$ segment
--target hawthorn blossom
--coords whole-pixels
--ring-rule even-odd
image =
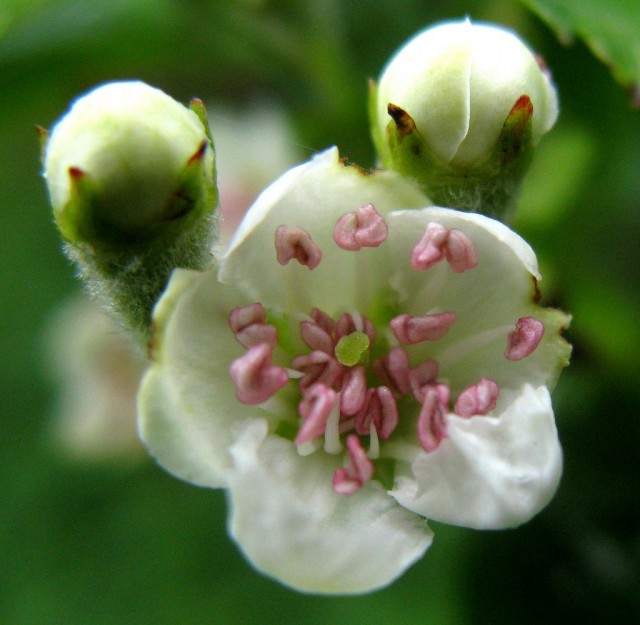
[[[431,206],[413,182],[392,171],[369,173],[343,163],[334,148],[291,170],[269,187],[249,210],[224,255],[208,272],[177,270],[155,311],[155,333],[151,346],[153,362],[139,394],[139,431],[149,450],[168,471],[197,485],[226,489],[230,506],[229,531],[249,560],[263,572],[300,591],[341,594],[364,592],[389,584],[425,553],[433,538],[426,519],[476,528],[509,528],[527,521],[549,502],[559,482],[562,460],[549,393],[571,351],[559,334],[569,321],[566,314],[538,306],[538,267],[532,248],[503,224],[484,216]]]

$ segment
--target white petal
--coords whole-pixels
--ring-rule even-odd
[[[448,415],[448,436],[435,451],[427,454],[415,449],[415,457],[406,473],[397,478],[395,486],[391,493],[403,506],[433,520],[481,529],[494,529],[516,526],[528,520],[548,504],[557,488],[562,470],[562,456],[555,426],[549,393],[546,387],[534,388],[526,384],[518,396],[501,397],[497,409],[498,417],[482,416],[466,419]]]
[[[249,210],[221,263],[220,281],[235,285],[266,306],[282,310],[308,310],[314,306],[326,307],[327,300],[331,300],[334,309],[325,311],[332,314],[354,307],[365,308],[373,289],[385,283],[389,268],[379,248],[362,249],[356,253],[339,249],[333,238],[333,228],[340,217],[371,202],[383,216],[393,209],[421,207],[431,204],[414,184],[398,174],[388,171],[368,174],[353,166],[346,166],[340,162],[338,151],[334,148],[291,170],[264,191]],[[280,225],[301,227],[308,232],[323,252],[323,258],[318,267],[311,271],[294,260],[284,267],[276,261],[275,232]]]
[[[528,95],[533,105],[532,136],[534,144],[553,124],[557,116],[556,90],[550,85],[548,78],[540,69],[534,56],[516,36],[507,30],[486,25],[475,25],[471,30],[472,65],[470,74],[471,120],[469,131],[452,161],[453,165],[468,166],[486,158],[488,149],[497,141],[508,114],[520,96]]]
[[[413,356],[418,361],[427,357],[435,359],[440,365],[440,374],[452,385],[453,392],[459,392],[484,377],[495,379],[501,387],[518,388],[525,382],[553,387],[562,367],[567,365],[570,347],[560,336],[560,331],[568,325],[569,317],[561,312],[540,307],[536,303],[536,284],[540,276],[534,252],[524,240],[502,223],[481,215],[434,207],[420,210],[393,212],[388,218],[390,226],[389,249],[398,264],[404,259],[405,269],[398,272],[393,281],[402,301],[402,312],[419,315],[435,312],[454,311],[457,319],[444,339],[416,347]],[[409,264],[411,251],[430,221],[464,232],[474,244],[479,260],[478,266],[463,273],[453,273],[445,260],[426,271],[413,270]],[[508,334],[519,318],[527,316],[538,317],[545,325],[545,334],[541,343],[532,355],[515,364],[504,357]]]
[[[470,40],[474,27],[467,21],[455,24],[447,24],[424,31],[404,46],[390,62],[383,72],[378,89],[378,123],[385,129],[391,120],[386,108],[390,102],[405,110],[413,119],[419,131],[431,149],[446,163],[453,158],[468,132],[470,120],[470,79],[472,46]]]
[[[254,423],[231,451],[237,466],[230,477],[229,493],[231,508],[230,531],[252,563],[263,572],[296,589],[308,592],[341,594],[365,592],[388,584],[421,557],[432,541],[432,534],[424,520],[402,508],[378,486],[371,484],[351,496],[338,495],[332,490],[331,477],[340,460],[320,452],[301,458],[290,441],[267,435],[266,424]]]
[[[227,450],[243,427],[235,422],[265,418],[264,410],[242,404],[235,398],[235,389],[228,372],[230,362],[245,352],[226,325],[230,308],[248,303],[234,288],[217,283],[215,269],[202,273],[183,270],[176,270],[165,293],[156,308],[154,319],[156,327],[153,349],[153,364],[144,379],[138,397],[139,433],[152,455],[170,472],[183,479],[202,486],[218,487],[226,485],[225,473],[232,464]]]

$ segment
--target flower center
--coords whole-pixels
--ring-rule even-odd
[[[248,404],[261,404],[290,384],[297,386],[299,401],[291,416],[295,421],[296,432],[293,441],[301,455],[309,455],[322,448],[329,454],[346,454],[347,464],[334,472],[333,487],[337,493],[346,495],[357,491],[375,476],[376,462],[383,454],[382,444],[394,434],[402,418],[414,423],[417,442],[426,454],[435,451],[447,436],[447,420],[451,413],[463,418],[488,415],[496,406],[500,393],[499,385],[491,378],[483,378],[458,394],[454,401],[449,385],[439,379],[439,363],[429,357],[412,364],[409,351],[415,344],[442,340],[457,321],[453,310],[418,316],[402,313],[390,319],[374,321],[357,311],[343,312],[337,319],[318,308],[312,309],[298,325],[300,340],[306,347],[302,353],[291,353],[283,345],[301,344],[296,340],[279,343],[278,331],[259,302],[231,310],[228,326],[247,352],[231,364],[230,371],[238,400]],[[472,241],[465,233],[431,222],[415,245],[407,264],[408,271],[425,271],[445,260],[455,274],[477,267],[478,257]],[[340,218],[334,228],[333,239],[340,250],[355,252],[364,247],[378,247],[387,239],[387,224],[371,203]],[[283,265],[294,260],[314,271],[322,259],[323,253],[308,232],[297,226],[280,226],[275,233],[275,245],[278,262]],[[535,318],[523,317],[513,327],[497,329],[506,342],[505,359],[513,361],[523,359],[535,350],[544,333],[544,324]],[[280,364],[273,363],[275,349]]]

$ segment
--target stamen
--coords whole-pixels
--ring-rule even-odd
[[[323,445],[319,439],[314,439],[300,445],[296,446],[297,453],[301,456],[308,456],[312,454],[319,449]]]
[[[336,323],[331,317],[321,310],[317,308],[313,308],[311,311],[310,316],[314,322],[328,334],[331,336],[334,334]]]
[[[287,384],[289,377],[286,369],[272,364],[272,348],[267,344],[261,344],[250,347],[245,355],[233,361],[230,367],[230,375],[236,386],[236,394],[239,401],[248,404],[260,404],[272,397],[275,393]]]
[[[363,366],[355,366],[348,369],[344,377],[343,385],[340,394],[340,411],[343,416],[352,416],[359,412],[364,404],[367,390],[366,381],[365,370]]]
[[[331,335],[327,331],[314,321],[302,321],[300,324],[300,331],[302,340],[310,349],[322,351],[328,354],[333,354],[334,348],[334,341]]]
[[[347,448],[349,456],[349,462],[348,466],[339,468],[334,472],[333,479],[333,488],[336,493],[344,495],[349,495],[354,493],[361,488],[372,478],[374,470],[373,464],[362,447],[359,438],[354,435],[350,435],[347,439]]]
[[[449,230],[443,226],[435,222],[429,222],[423,235],[413,249],[411,259],[411,264],[414,269],[419,270],[427,270],[444,259],[444,247],[449,235]]]
[[[265,343],[272,347],[276,346],[278,338],[277,330],[275,326],[265,323],[266,317],[266,313],[261,303],[255,303],[242,307],[234,308],[229,315],[228,322],[231,329],[234,333],[237,340],[246,348]]]
[[[363,407],[356,416],[355,421],[355,429],[358,434],[365,435],[369,433],[371,424],[375,425],[377,431],[382,438],[386,440],[397,427],[399,420],[399,415],[396,400],[389,388],[383,386],[368,389]]]
[[[282,225],[276,230],[275,237],[275,243],[277,258],[278,262],[282,265],[286,265],[293,259],[297,260],[301,265],[305,265],[311,270],[315,269],[319,264],[322,258],[322,252],[309,233],[299,226],[289,227]]]
[[[368,457],[373,460],[379,458],[380,454],[380,449],[379,440],[375,424],[372,422],[370,425],[369,437],[370,437]]]
[[[445,257],[453,272],[460,273],[475,268],[478,264],[478,258],[476,250],[472,242],[468,236],[460,230],[452,229],[449,233],[449,237],[445,249]]]
[[[531,317],[521,317],[517,322],[514,330],[509,333],[507,340],[507,347],[504,354],[507,359],[511,361],[518,361],[528,356],[535,351],[543,337],[544,333],[544,324],[538,319]]]
[[[327,421],[324,438],[324,449],[327,453],[335,455],[341,453],[343,449],[340,439],[340,431],[339,427],[340,423],[340,410],[336,401],[327,419]]]
[[[244,348],[249,348],[261,344],[266,344],[273,348],[277,345],[278,339],[278,335],[276,327],[270,324],[252,324],[241,331],[235,334],[236,338]]]
[[[448,403],[442,402],[442,389],[438,389],[435,384],[434,386],[425,388],[424,400],[420,414],[418,418],[417,429],[418,437],[422,447],[428,453],[434,451],[440,444],[443,439],[447,436],[446,413]]]
[[[374,342],[376,334],[375,326],[368,318],[354,311],[352,314],[348,313],[344,313],[337,322],[335,331],[337,340],[338,340],[355,332],[364,332],[369,338],[371,344]]]
[[[333,234],[336,244],[341,248],[348,251],[357,251],[364,247],[377,247],[385,241],[388,235],[388,228],[384,219],[378,212],[373,204],[366,204],[355,211],[344,214],[336,223]]]
[[[407,314],[402,314],[391,320],[390,326],[394,334],[399,342],[406,345],[414,344],[427,340],[433,341],[438,340],[445,336],[454,322],[456,317],[455,313],[450,311],[441,313],[423,316],[411,316]]]
[[[462,392],[458,397],[455,403],[454,410],[455,414],[462,417],[467,418],[477,415],[486,415],[495,408],[500,392],[499,386],[494,380],[487,378],[483,378],[476,384],[471,386]]]
[[[375,424],[378,431],[381,437],[386,440],[397,427],[399,420],[399,416],[397,404],[395,399],[389,388],[384,386],[380,386],[376,388],[376,396],[380,404],[380,419]]]
[[[312,440],[325,433],[327,425],[327,420],[337,400],[337,396],[336,392],[323,384],[317,383],[303,391],[303,398],[298,407],[298,411],[302,418],[302,424],[294,441],[296,445],[300,445]]]
[[[337,360],[325,352],[317,350],[310,353],[295,357],[291,363],[291,367],[303,373],[298,385],[302,391],[317,382],[329,387],[334,387],[338,386],[344,369]]]
[[[424,387],[427,385],[433,385],[436,381],[439,368],[438,364],[435,360],[429,359],[425,359],[424,361],[409,371],[408,376],[409,383],[415,399],[421,404],[424,400]]]
[[[385,357],[378,358],[373,365],[373,370],[383,383],[390,388],[394,395],[399,398],[409,392],[410,388],[409,373],[409,357],[406,351],[399,347],[392,347]]]
[[[414,247],[412,252],[411,261],[412,268],[419,270],[428,270],[445,258],[454,272],[461,273],[477,266],[478,260],[475,248],[469,237],[464,233],[456,229],[449,229],[435,222],[429,222],[422,237]]]
[[[253,324],[266,322],[266,313],[262,304],[257,302],[255,303],[240,307],[235,308],[230,312],[228,320],[229,325],[232,331],[236,333]]]

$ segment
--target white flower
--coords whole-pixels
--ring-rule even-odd
[[[527,96],[533,109],[531,139],[534,146],[543,134],[553,126],[558,113],[557,96],[547,72],[541,68],[537,59],[515,35],[504,29],[493,25],[473,24],[467,21],[441,24],[421,32],[400,49],[383,72],[378,86],[376,107],[378,130],[383,136],[391,120],[388,108],[390,104],[408,113],[431,150],[443,162],[461,169],[470,169],[482,164],[492,153],[509,113],[522,96]]]
[[[198,485],[227,489],[231,508],[229,530],[250,561],[259,569],[293,587],[309,592],[354,593],[385,586],[421,556],[433,540],[425,518],[478,528],[499,528],[521,524],[542,509],[554,494],[561,472],[561,454],[548,392],[568,359],[569,347],[559,335],[568,316],[536,305],[537,262],[531,248],[506,226],[486,217],[431,206],[413,184],[392,171],[369,174],[341,163],[335,148],[286,173],[256,200],[216,268],[204,273],[177,270],[155,313],[154,363],[145,378],[139,395],[140,433],[150,451],[169,472]]]
[[[101,310],[97,303],[84,296],[76,296],[57,311],[49,328],[45,363],[50,376],[55,383],[55,418],[52,424],[52,438],[61,451],[70,458],[89,462],[106,461],[137,461],[144,457],[144,450],[136,434],[136,395],[140,380],[147,366],[147,362],[129,334],[124,333],[114,319]]]

